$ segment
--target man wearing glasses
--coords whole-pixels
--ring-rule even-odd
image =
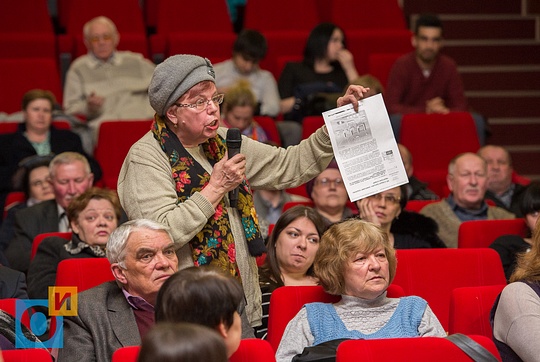
[[[151,119],[154,113],[148,102],[147,88],[153,73],[155,65],[141,54],[128,51],[117,51],[120,36],[115,25],[110,19],[103,16],[99,16],[91,20],[84,25],[83,32],[84,42],[88,50],[88,54],[82,56],[73,61],[67,73],[64,89],[63,104],[66,113],[72,115],[84,118],[90,129],[80,132],[86,152],[92,154],[99,126],[104,120],[141,119]]]

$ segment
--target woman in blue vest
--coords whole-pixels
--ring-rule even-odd
[[[327,293],[342,296],[342,300],[334,304],[326,303],[314,303],[306,304],[287,326],[275,357],[278,362],[289,361],[296,355],[302,353],[304,348],[337,339],[370,339],[430,336],[446,337],[445,331],[425,300],[419,297],[388,298],[385,292],[395,276],[397,262],[395,251],[388,238],[388,234],[374,224],[356,219],[352,219],[332,225],[323,236],[314,262],[315,275]]]

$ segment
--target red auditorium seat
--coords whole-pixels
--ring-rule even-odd
[[[16,318],[16,306],[18,299],[16,298],[3,298],[5,299],[0,299],[0,309],[15,318]],[[30,328],[30,316],[28,312],[28,310],[26,310],[26,311],[22,313],[22,319],[21,317],[22,322],[26,327]]]
[[[337,349],[336,362],[357,362],[360,358],[362,362],[388,362],[392,361],[411,362],[469,362],[473,360],[458,347],[450,341],[444,338],[436,337],[422,337],[420,338],[404,338],[361,340],[354,340],[342,342]],[[494,342],[485,336],[480,336],[473,335],[468,336],[484,347],[496,357],[500,361],[500,356]]]
[[[254,118],[257,123],[262,127],[271,142],[272,141],[276,146],[281,146],[281,138],[278,129],[276,125],[276,121],[272,117],[266,116],[255,116]]]
[[[402,287],[406,295],[418,295],[426,300],[444,328],[448,330],[450,298],[453,289],[460,287],[467,287],[505,284],[506,280],[499,256],[494,250],[487,248],[480,249],[403,249],[397,250],[398,265],[396,275],[393,282]]]
[[[523,218],[519,218],[517,219],[489,220],[484,220],[466,221],[461,223],[458,232],[458,248],[488,248],[498,237],[511,234],[526,237],[528,232],[528,228]]]
[[[48,12],[47,1],[23,0],[15,1],[0,1],[0,58],[46,57],[56,59],[57,54],[56,49],[56,41],[51,19]]]
[[[368,57],[368,73],[375,77],[380,81],[382,86],[386,89],[389,74],[390,70],[395,62],[403,53],[371,53]]]
[[[254,361],[261,362],[274,362],[276,361],[273,348],[268,341],[259,339],[252,338],[250,339],[242,339],[238,349],[229,359],[230,362],[250,362]]]
[[[244,28],[257,30],[263,33],[274,31],[295,31],[299,30],[310,31],[320,22],[318,11],[313,0],[297,0],[293,1],[283,0],[274,0],[270,1],[247,1],[244,16]]]
[[[0,112],[13,113],[21,110],[21,101],[23,96],[27,91],[37,88],[49,90],[54,94],[58,103],[62,104],[62,90],[59,72],[56,60],[53,58],[13,58],[9,59],[0,59],[0,78],[4,86],[0,87]]]
[[[0,122],[0,134],[11,133],[12,133],[16,132],[20,122]],[[53,121],[53,126],[58,129],[62,129],[69,130],[71,129],[71,123],[68,121]]]
[[[25,192],[16,191],[12,191],[14,192],[9,192],[7,196],[6,197],[4,204],[3,216],[4,220],[10,208],[11,208],[17,205],[26,201],[26,197],[24,193]]]
[[[62,260],[58,265],[55,286],[76,286],[78,293],[96,286],[105,282],[115,280],[111,270],[110,264],[107,258],[75,258]]]
[[[284,286],[276,289],[271,295],[268,319],[268,333],[267,340],[276,352],[287,324],[300,311],[304,304],[314,302],[334,303],[340,300],[340,296],[331,295],[325,292],[321,286]],[[387,290],[387,295],[394,298],[405,296],[403,289],[399,285],[391,284]]]
[[[445,196],[446,179],[449,161],[457,155],[464,152],[476,152],[480,146],[474,121],[471,115],[466,112],[453,112],[448,114],[407,114],[403,116],[401,125],[400,138],[399,142],[408,148],[414,160],[415,175],[421,180],[428,183],[429,187],[441,197]]]
[[[482,335],[491,339],[493,336],[490,320],[490,312],[496,298],[506,285],[506,284],[457,288],[452,291],[450,303],[449,326],[449,334],[459,333],[468,334]]]
[[[375,1],[365,0],[357,0],[353,1],[347,0],[332,0],[330,8],[330,21],[347,30],[366,29],[407,29],[404,14],[397,0],[379,0]]]
[[[127,347],[122,347],[116,350],[113,354],[111,362],[137,362],[138,355],[140,350],[140,346],[129,346]]]
[[[411,200],[407,202],[407,204],[404,210],[416,212],[420,212],[423,207],[431,203],[437,202],[440,200]]]
[[[131,146],[151,129],[152,120],[124,120],[122,121],[105,121],[100,125],[97,144],[93,154],[95,158],[101,166],[103,174],[102,181],[105,187],[116,190],[118,177],[123,162]],[[129,133],[124,131],[129,128]]]
[[[5,350],[1,352],[4,362],[37,362],[35,361],[44,362],[53,362],[53,359],[50,353],[45,349],[16,349],[14,350]]]
[[[308,116],[303,118],[302,125],[302,139],[306,139],[318,129],[324,125],[324,119],[322,115],[320,116]]]
[[[72,234],[72,232],[48,232],[50,233],[45,233],[39,234],[35,237],[32,244],[31,255],[31,260],[33,259],[36,253],[40,243],[46,238],[51,237],[59,237],[63,238],[67,240],[71,240]]]

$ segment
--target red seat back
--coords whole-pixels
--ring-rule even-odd
[[[128,153],[131,146],[150,130],[152,122],[151,120],[123,120],[121,121],[105,121],[100,125],[97,144],[94,152],[94,156],[101,166],[103,174],[102,179],[105,187],[112,189],[116,189],[120,170],[125,158]],[[127,128],[130,132],[124,132]]]
[[[420,212],[424,206],[436,202],[440,201],[438,200],[409,200],[406,205],[405,210],[410,211],[416,212]]]
[[[274,362],[276,361],[273,349],[269,342],[264,340],[252,338],[253,339],[242,339],[239,346],[237,350],[229,359],[230,362],[250,362],[254,361],[261,362]]]
[[[460,287],[506,284],[506,279],[498,253],[488,248],[482,249],[403,249],[397,250],[398,266],[394,282],[402,287],[407,295],[414,295],[422,297],[427,301],[444,328],[448,331],[448,326],[450,298],[453,289]]]
[[[491,339],[493,336],[490,320],[490,313],[496,298],[507,284],[501,284],[499,285],[468,287],[457,288],[452,291],[450,303],[449,326],[449,334],[457,333],[483,335]]]
[[[55,286],[76,286],[78,293],[94,287],[105,282],[115,280],[111,270],[110,264],[107,258],[75,258],[62,260],[58,265]]]
[[[5,350],[1,352],[4,362],[37,362],[35,361],[44,362],[52,362],[53,360],[50,353],[44,349],[16,349],[14,350]]]
[[[268,320],[268,334],[267,339],[276,352],[283,334],[288,323],[301,309],[306,303],[317,302],[334,303],[340,300],[340,296],[331,295],[325,292],[321,286],[287,286],[278,288],[272,293],[270,301]],[[391,284],[386,292],[389,297],[401,297],[405,295],[403,289],[398,285]]]
[[[343,29],[351,30],[356,29],[406,29],[405,16],[397,0],[379,0],[374,2],[369,0],[357,0],[353,1],[345,0],[332,0],[330,10],[331,16],[330,21],[338,25]],[[365,10],[369,7],[369,11]]]
[[[254,118],[257,123],[262,127],[269,139],[274,144],[281,147],[281,138],[278,130],[276,125],[276,121],[271,117],[267,116],[255,116]]]
[[[465,221],[460,224],[458,232],[458,248],[478,248],[489,247],[499,236],[512,234],[515,235],[519,235],[523,237],[527,237],[528,228],[523,218],[518,219],[486,220]]]
[[[140,351],[140,346],[130,346],[126,347],[122,347],[116,350],[113,354],[111,362],[137,362],[138,355]]]
[[[25,192],[15,191],[13,192],[9,192],[7,196],[6,197],[4,204],[3,217],[5,219],[8,213],[11,208],[26,201],[26,197],[24,193]]]
[[[14,318],[16,318],[16,306],[18,299],[16,298],[3,298],[5,299],[0,299],[0,309],[10,315]],[[30,316],[27,309],[22,314],[22,321],[21,321],[26,327],[30,328]]]
[[[302,139],[306,139],[318,129],[324,125],[324,119],[322,115],[320,116],[308,116],[303,118],[302,125]]]
[[[32,244],[31,255],[31,260],[33,259],[38,249],[39,245],[45,238],[52,237],[59,237],[63,238],[67,240],[71,240],[72,234],[71,232],[50,232],[46,233],[38,234],[34,239]]]
[[[466,355],[462,350],[450,341],[444,338],[436,337],[423,337],[421,338],[399,338],[385,339],[355,340],[345,341],[338,346],[336,358],[336,362],[355,362],[360,360],[364,362],[388,362],[392,361],[423,362],[470,362],[471,358]],[[487,349],[497,358],[501,360],[497,349],[493,341],[486,337],[471,335],[472,339]]]

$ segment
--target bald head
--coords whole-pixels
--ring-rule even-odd
[[[483,205],[483,201],[487,187],[487,166],[485,161],[479,155],[472,153],[464,153],[457,156],[450,162],[448,170],[447,183],[450,190],[457,205],[467,209],[478,209]]]

